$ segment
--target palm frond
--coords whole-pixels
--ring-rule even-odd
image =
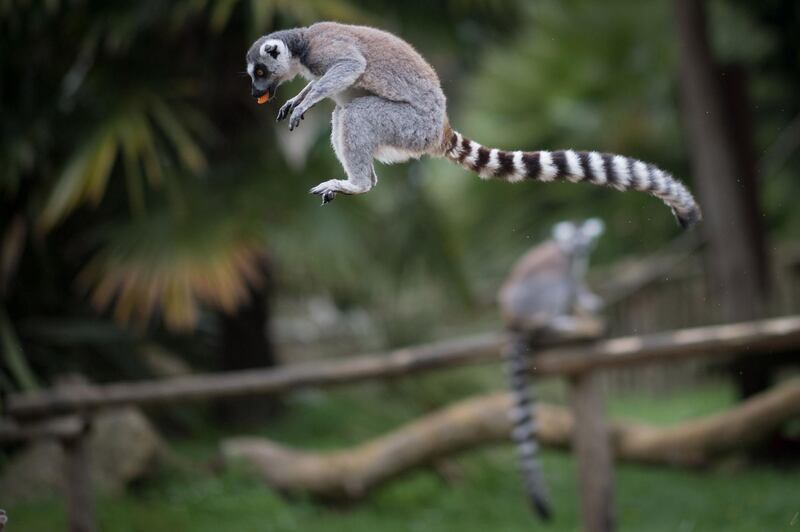
[[[2,342],[3,361],[20,389],[25,390],[31,390],[35,389],[39,386],[36,378],[28,363],[17,336],[4,309],[0,308],[0,342]]]
[[[143,325],[159,315],[168,328],[178,331],[192,329],[197,323],[201,308],[207,306],[231,312],[248,299],[251,287],[261,284],[262,263],[265,259],[264,240],[256,224],[236,216],[220,219],[219,213],[209,212],[191,204],[188,216],[177,216],[167,212],[134,221],[112,235],[105,247],[97,253],[79,275],[79,283],[90,292],[91,303],[100,310],[112,307],[115,320]]]
[[[174,155],[180,165],[191,172],[200,173],[206,169],[206,159],[196,137],[207,134],[206,126],[198,127],[199,122],[192,116],[192,110],[185,105],[178,108],[183,114],[172,109],[165,98],[149,91],[129,95],[114,110],[107,119],[100,123],[68,160],[49,193],[38,219],[38,228],[43,231],[49,231],[77,208],[86,203],[96,206],[102,199],[119,160],[127,179],[132,211],[141,210],[143,200],[141,190],[143,173],[150,185],[158,185],[170,161],[170,152]]]
[[[39,228],[45,230],[50,229],[81,203],[87,202],[97,203],[103,194],[117,153],[118,146],[117,137],[104,126],[88,139],[63,170],[50,194],[46,203],[39,216]]]

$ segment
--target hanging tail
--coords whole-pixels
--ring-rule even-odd
[[[567,150],[549,151],[507,151],[487,148],[448,128],[444,154],[446,158],[475,173],[484,179],[500,179],[512,182],[518,182],[528,179],[546,182],[557,181],[584,182],[612,187],[620,191],[633,190],[645,192],[659,198],[670,208],[682,227],[687,228],[702,219],[700,208],[687,188],[668,173],[650,164],[629,157],[605,153]]]
[[[536,439],[537,428],[535,419],[533,415],[532,403],[528,393],[528,384],[527,343],[521,339],[517,339],[504,352],[512,401],[512,405],[509,414],[512,424],[512,438],[517,448],[518,452],[524,489],[531,505],[542,520],[549,521],[552,515],[547,491],[538,459],[538,445]]]

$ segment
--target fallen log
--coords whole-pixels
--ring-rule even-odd
[[[387,434],[349,449],[323,453],[307,452],[288,448],[264,438],[242,437],[225,440],[220,447],[225,462],[241,460],[256,470],[269,486],[282,492],[302,492],[323,498],[356,499],[365,495],[368,491],[413,468],[429,464],[439,458],[484,444],[507,441],[510,428],[507,414],[511,399],[505,392],[464,400],[399,428]],[[766,437],[790,419],[800,415],[800,379],[793,379],[720,413],[670,426],[660,427],[639,423],[618,421],[611,424],[612,445],[617,459],[640,463],[689,467],[704,466],[727,454],[748,448]],[[574,427],[573,415],[564,407],[540,404],[536,412],[540,441],[543,445],[559,448],[569,447]]]

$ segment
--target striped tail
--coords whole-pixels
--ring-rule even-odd
[[[512,406],[509,413],[512,424],[512,438],[517,448],[519,457],[524,489],[532,507],[543,520],[549,521],[552,516],[546,487],[538,460],[538,445],[536,439],[537,429],[530,398],[528,394],[527,363],[527,343],[522,339],[517,339],[504,352],[512,401]]]
[[[634,190],[645,192],[659,198],[670,208],[682,227],[687,228],[702,219],[701,210],[686,187],[668,173],[650,164],[628,157],[605,153],[567,150],[551,151],[513,152],[487,148],[451,129],[444,153],[446,158],[475,173],[484,179],[499,179],[515,182],[531,179],[544,182],[563,180],[609,186],[621,191]]]

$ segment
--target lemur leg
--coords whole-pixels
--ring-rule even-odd
[[[333,148],[338,160],[343,164],[343,155],[344,151],[342,139],[342,124],[341,115],[343,107],[337,105],[332,114],[332,118],[331,141]],[[373,187],[378,183],[378,178],[373,164],[371,174],[371,181]]]
[[[352,194],[362,194],[368,192],[377,181],[372,162],[374,153],[379,147],[384,146],[420,153],[425,151],[436,142],[441,131],[441,125],[439,121],[426,116],[408,103],[390,101],[376,96],[363,96],[336,108],[332,117],[332,142],[335,152],[348,176],[347,180],[331,180],[323,182],[311,189],[310,193],[322,195],[324,204],[332,200],[337,193]]]
[[[332,115],[332,126],[331,141],[336,155],[348,176],[348,180],[332,180],[326,181],[312,188],[309,192],[322,196],[324,204],[332,201],[337,193],[352,194],[360,194],[369,191],[373,185],[373,179],[372,154],[375,148],[375,138],[367,135],[353,133],[360,130],[368,131],[372,126],[362,119],[361,113],[351,108],[349,103],[344,106],[337,106]]]

